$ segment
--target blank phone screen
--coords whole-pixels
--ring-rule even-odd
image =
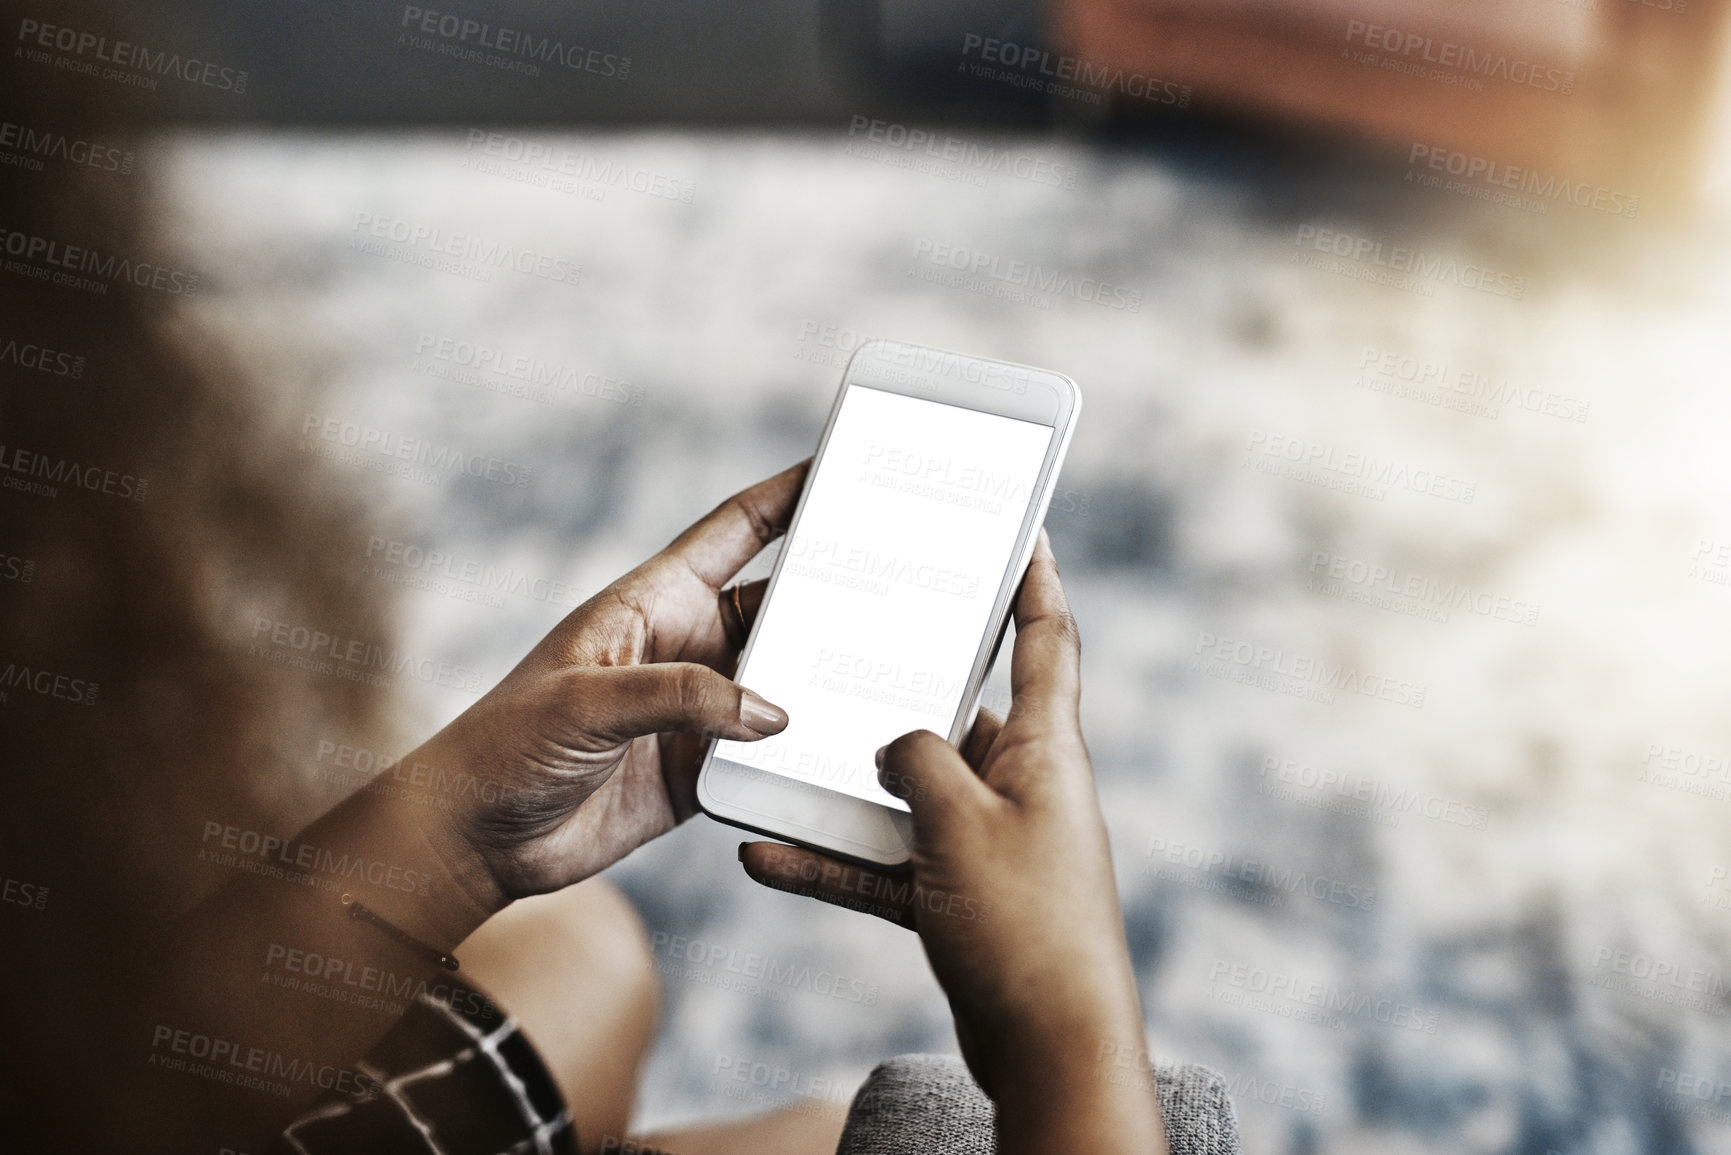
[[[878,785],[874,751],[905,732],[925,728],[946,736],[956,716],[1053,435],[1053,427],[854,384],[848,386],[783,560],[739,681],[787,711],[791,722],[781,734],[757,743],[720,741],[715,754],[722,759],[899,809],[908,807]]]

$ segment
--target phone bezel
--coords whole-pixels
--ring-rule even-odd
[[[1082,405],[1080,390],[1071,378],[1050,370],[903,342],[872,338],[852,353],[833,401],[785,539],[795,536],[808,494],[827,451],[832,431],[849,388],[871,388],[1048,425],[1054,430],[1012,553],[1005,569],[947,740],[959,745],[977,713],[978,698],[1007,627],[1012,603],[1028,564]],[[697,783],[698,802],[703,811],[719,821],[881,868],[904,869],[911,856],[911,817],[907,812],[782,775],[718,758],[710,741]],[[770,605],[786,556],[785,551],[776,558],[762,604]],[[745,671],[757,633],[755,627],[747,637],[737,668]],[[967,380],[971,366],[982,380]]]

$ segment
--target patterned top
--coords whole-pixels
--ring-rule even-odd
[[[449,1003],[422,993],[404,1016],[356,1068],[372,1082],[357,1095],[331,1095],[285,1129],[276,1151],[285,1155],[577,1155],[577,1141],[570,1113],[550,1074],[512,1016],[501,1021],[486,998],[465,998],[461,986]]]

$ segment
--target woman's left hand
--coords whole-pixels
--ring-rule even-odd
[[[732,496],[657,554],[570,613],[498,685],[403,762],[422,765],[457,796],[450,810],[416,807],[451,869],[482,907],[495,910],[514,899],[556,890],[594,874],[696,812],[696,773],[708,738],[755,741],[785,729],[787,714],[731,680],[744,634],[763,594],[762,581],[741,588],[737,616],[725,587],[744,564],[784,531],[805,479],[805,462]]]

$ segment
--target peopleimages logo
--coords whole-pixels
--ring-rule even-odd
[[[520,488],[528,487],[532,467],[528,464],[512,462],[409,436],[316,413],[307,413],[301,431],[305,443],[317,445],[313,439],[361,453],[375,453],[383,458],[465,475]]]
[[[192,295],[199,289],[199,277],[183,271],[110,253],[105,255],[94,249],[0,227],[0,248],[6,255],[17,259],[6,263],[6,271],[53,283],[106,294],[109,282],[126,283],[175,295]],[[46,268],[29,263],[41,262]]]
[[[1586,421],[1592,403],[1565,394],[1518,385],[1474,369],[1451,365],[1441,358],[1421,356],[1366,345],[1359,356],[1360,375],[1353,384],[1369,390],[1421,401],[1471,415],[1497,419],[1502,406],[1579,423]]]
[[[37,343],[21,342],[14,338],[0,339],[0,364],[9,364],[47,374],[75,379],[82,378],[86,359],[83,355],[53,349]]]
[[[417,369],[429,376],[449,379],[488,391],[504,393],[550,405],[560,392],[640,407],[647,392],[643,387],[574,366],[553,362],[518,351],[422,331],[416,341]],[[519,385],[508,384],[493,377],[507,378]],[[446,367],[433,367],[428,361],[436,361]]]
[[[1375,887],[1280,866],[1264,861],[1190,843],[1153,836],[1148,839],[1145,853],[1148,863],[1143,873],[1161,877],[1161,863],[1244,884],[1249,890],[1272,892],[1269,896],[1304,894],[1314,899],[1351,909],[1367,911],[1372,908],[1376,895]],[[1283,905],[1278,902],[1268,902],[1264,905]]]
[[[26,58],[36,63],[58,64],[69,71],[98,75],[105,79],[122,80],[152,90],[157,86],[152,76],[128,75],[115,69],[128,69],[160,77],[173,77],[187,83],[243,94],[249,77],[246,71],[165,51],[153,52],[145,46],[63,26],[21,19],[17,39],[25,48]],[[49,50],[116,66],[109,69],[100,69],[93,65],[78,66],[62,57],[58,62],[42,50]]]
[[[1327,1018],[1323,1025],[1333,1026],[1343,1016],[1433,1035],[1440,1024],[1440,1011],[1388,997],[1217,958],[1210,969],[1211,995],[1219,1001],[1273,1011],[1286,1005],[1314,1010]],[[1244,995],[1262,996],[1262,1000],[1244,999]]]
[[[979,145],[972,141],[853,113],[849,128],[850,142],[843,153],[955,179],[979,178],[965,182],[984,186],[987,173],[1007,174],[1033,183],[1065,188],[1074,188],[1079,174],[1079,167],[1025,153]]]
[[[18,149],[21,155],[0,154],[0,163],[6,163],[36,171],[42,171],[42,159],[58,160],[100,171],[130,174],[134,163],[133,153],[115,146],[104,145],[45,129],[38,129],[6,121],[0,123],[0,149]]]
[[[1497,80],[1565,95],[1573,92],[1575,74],[1495,52],[1481,51],[1456,43],[1353,19],[1347,23],[1345,38],[1349,45],[1356,42],[1373,51],[1366,60],[1355,54],[1355,61],[1441,81],[1481,91],[1485,80]]]
[[[1712,1075],[1696,1074],[1665,1067],[1660,1070],[1655,1082],[1655,1090],[1666,1091],[1679,1098],[1692,1099],[1719,1104],[1731,1097],[1731,1083],[1715,1079]],[[1704,1112],[1704,1116],[1721,1122],[1731,1118],[1722,1112],[1704,1109],[1697,1104],[1688,1104],[1689,1110],[1683,1112],[1691,1115]]]
[[[1473,504],[1477,483],[1424,468],[1412,469],[1405,464],[1359,451],[1344,451],[1327,444],[1253,428],[1248,435],[1247,456],[1240,466],[1381,501],[1389,489],[1400,489],[1453,502]]]
[[[19,906],[40,911],[45,909],[49,894],[49,887],[5,876],[0,876],[0,902]]]
[[[1335,691],[1381,700],[1414,708],[1422,708],[1428,691],[1427,686],[1339,663],[1331,664],[1323,658],[1288,652],[1283,648],[1264,646],[1204,631],[1199,632],[1190,666],[1192,671],[1333,705]]]
[[[981,592],[982,584],[978,573],[947,569],[898,554],[884,554],[872,549],[817,535],[799,533],[786,545],[788,569],[801,576],[821,576],[821,571],[829,570],[857,578],[867,592],[886,593],[891,583],[922,591],[972,600]],[[831,583],[852,589],[851,583]]]
[[[594,592],[565,582],[533,576],[517,568],[373,535],[366,548],[364,572],[371,572],[375,577],[411,588],[458,596],[450,583],[474,591],[460,600],[483,601],[497,608],[505,604],[499,595],[512,594],[569,608],[577,606]]]
[[[958,376],[967,382],[1017,394],[1025,394],[1028,387],[1029,374],[1016,366],[970,358],[939,350],[897,343],[889,343],[876,352],[876,358],[924,377],[941,376]],[[869,362],[864,368],[873,368]]]
[[[214,820],[205,820],[198,860],[226,866],[238,866],[252,873],[266,873],[273,877],[282,876],[283,870],[307,872],[305,882],[315,873],[326,877],[317,881],[322,889],[333,890],[341,883],[366,883],[373,886],[425,896],[430,893],[431,874],[379,860],[338,852],[293,838],[286,838]]]
[[[50,497],[57,497],[62,484],[123,499],[143,502],[150,484],[147,479],[97,465],[83,465],[70,459],[53,457],[36,451],[0,444],[0,487]]]
[[[851,1081],[817,1077],[743,1056],[717,1054],[712,1071],[712,1085],[725,1097],[763,1104],[774,1104],[787,1112],[841,1120],[857,1089]],[[787,1103],[788,1095],[805,1102],[791,1105]]]
[[[912,274],[925,280],[1017,300],[1034,294],[1032,302],[1048,308],[1040,295],[1064,297],[1118,311],[1139,312],[1143,293],[1108,283],[1096,277],[1051,269],[1026,261],[1002,258],[998,255],[921,237],[914,245]],[[922,261],[931,267],[922,269]]]
[[[582,264],[557,256],[519,248],[470,234],[452,232],[417,222],[362,211],[357,213],[350,232],[407,246],[412,256],[408,262],[469,275],[462,265],[452,265],[451,261],[464,263],[483,275],[476,279],[490,279],[489,270],[503,268],[557,283],[578,284],[582,274]],[[362,237],[350,237],[350,247],[368,251]],[[379,255],[394,255],[388,250],[379,250]]]
[[[1108,92],[1153,103],[1181,108],[1189,107],[1193,87],[1053,52],[1030,45],[1022,45],[969,33],[964,36],[962,58],[976,56],[983,62],[1013,70],[1029,87],[1062,96],[1099,98],[1098,94]],[[1092,91],[1081,92],[1067,86],[1072,82]]]
[[[654,958],[650,964],[663,973],[703,985],[769,995],[784,1002],[788,992],[799,990],[847,1002],[875,1007],[879,997],[879,987],[862,979],[764,954],[742,952],[738,947],[656,931],[651,935]]]
[[[927,454],[899,446],[873,442],[868,447],[860,464],[869,469],[886,471],[891,474],[929,484],[1012,502],[1026,501],[1028,497],[1028,481],[1020,475],[996,472],[973,461]]]
[[[1463,610],[1481,617],[1532,627],[1539,619],[1540,605],[1473,587],[1466,582],[1439,579],[1392,566],[1314,550],[1305,589],[1444,623],[1452,610]]]
[[[692,203],[696,186],[691,181],[569,149],[558,149],[519,137],[473,128],[468,131],[465,151],[482,153],[480,158],[466,158],[462,167],[560,191],[582,192],[586,186],[595,186],[593,199],[603,199],[606,187],[616,187],[658,199]],[[557,178],[570,178],[571,184],[558,183]],[[487,165],[487,158],[502,163]]]
[[[354,1096],[377,1088],[377,1083],[366,1075],[350,1069],[287,1056],[279,1052],[160,1024],[154,1027],[148,1064],[287,1097],[293,1092],[292,1083]]]
[[[406,976],[311,949],[273,942],[267,947],[262,979],[282,989],[296,990],[367,1009],[380,1009],[400,1015],[406,1003],[425,998],[451,1009],[490,1020],[499,1016],[499,1009],[479,992],[417,976]],[[387,999],[399,1000],[394,1006]]]
[[[1259,1079],[1253,1075],[1239,1074],[1228,1079],[1227,1093],[1235,1102],[1252,1098],[1266,1105],[1277,1106],[1302,1113],[1322,1115],[1326,1101],[1326,1095],[1320,1092],[1270,1079]]]
[[[1489,295],[1519,300],[1524,298],[1527,278],[1499,271],[1471,262],[1461,263],[1451,256],[1440,256],[1340,231],[1304,224],[1298,227],[1294,243],[1300,249],[1306,248],[1353,263],[1354,271],[1336,270],[1355,278],[1406,288],[1416,285],[1426,289],[1431,281],[1448,282]],[[1316,264],[1314,259],[1300,263]],[[1308,256],[1299,252],[1295,257]]]
[[[479,692],[481,675],[478,670],[444,660],[333,633],[304,625],[258,616],[253,623],[250,653],[278,663],[375,685],[385,685],[387,675],[404,675],[432,684],[460,689],[473,693]]]
[[[607,78],[623,80],[630,76],[631,58],[502,25],[497,26],[468,17],[405,5],[400,24],[411,47],[426,49],[461,60],[479,62],[530,75],[540,75],[539,64],[559,64],[569,70],[592,73]],[[489,50],[491,55],[483,54],[479,49]],[[434,36],[445,43],[431,41]]]
[[[1335,768],[1318,768],[1312,764],[1264,754],[1255,793],[1315,809],[1365,818],[1390,826],[1399,826],[1399,815],[1415,813],[1432,820],[1478,830],[1486,829],[1490,813],[1486,808],[1424,792],[1406,783],[1393,785],[1357,774],[1349,775]]]
[[[94,681],[11,661],[0,672],[0,690],[18,690],[49,698],[87,705],[95,705],[100,685]],[[5,693],[0,691],[0,702],[5,699]]]
[[[1589,977],[1587,984],[1658,1001],[1671,1002],[1721,1017],[1730,1016],[1731,983],[1724,974],[1635,951],[1600,946],[1596,949],[1592,962],[1595,973]],[[1618,979],[1613,976],[1627,976],[1641,984]],[[1693,998],[1704,994],[1706,999]]]
[[[357,785],[394,796],[418,792],[428,792],[453,798],[467,798],[493,804],[519,793],[517,786],[482,780],[462,770],[455,770],[416,759],[410,762],[367,748],[321,739],[317,745],[314,761],[319,779],[348,787]]]
[[[1585,182],[1571,180],[1465,153],[1442,146],[1413,142],[1408,164],[1416,166],[1421,163],[1432,171],[1462,178],[1466,182],[1478,182],[1491,187],[1480,190],[1490,199],[1503,194],[1491,190],[1509,190],[1513,193],[1553,201],[1562,201],[1581,207],[1629,218],[1637,216],[1639,197]],[[1506,202],[1516,207],[1527,207],[1517,197]],[[1416,173],[1409,168],[1407,180],[1412,181]],[[1540,212],[1546,207],[1539,201]]]
[[[844,696],[882,703],[948,721],[964,688],[964,679],[929,669],[906,666],[878,655],[844,652],[823,648],[818,651],[807,670],[807,685]]]

